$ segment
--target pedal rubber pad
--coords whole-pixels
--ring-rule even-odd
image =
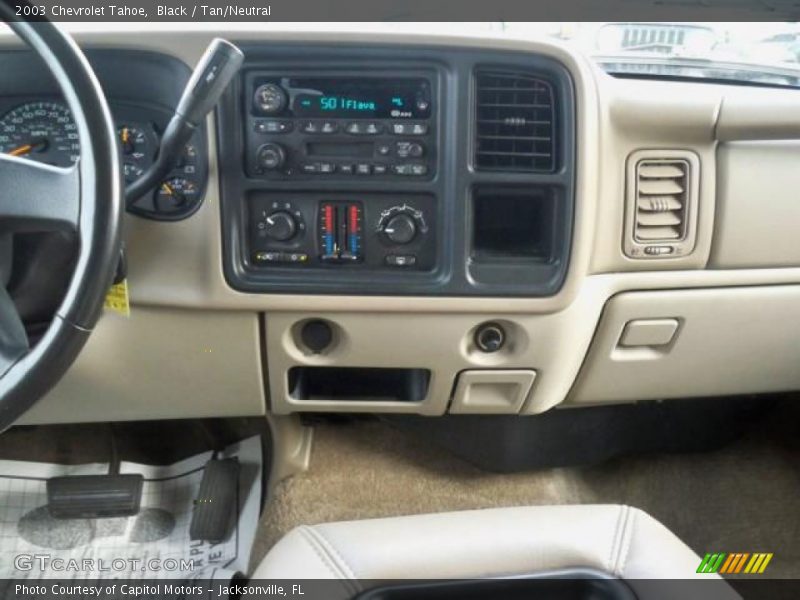
[[[101,518],[132,516],[139,512],[144,477],[140,474],[116,474],[114,475],[93,475],[63,476],[50,478],[47,482],[48,509],[52,517],[58,519]]]
[[[240,467],[239,461],[233,458],[218,460],[210,460],[206,464],[198,495],[195,500],[190,529],[190,539],[212,542],[219,542],[227,539],[238,505],[238,486]]]

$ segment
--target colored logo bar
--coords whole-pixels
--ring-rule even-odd
[[[773,553],[707,553],[704,557],[697,569],[696,573],[743,574],[762,574],[773,557]]]

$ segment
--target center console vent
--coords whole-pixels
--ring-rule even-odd
[[[545,80],[522,72],[490,71],[481,70],[476,73],[475,126],[475,164],[477,169],[508,171],[535,172],[549,172],[555,169],[555,111],[553,87]]]

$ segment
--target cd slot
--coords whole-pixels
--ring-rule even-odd
[[[374,144],[369,142],[359,143],[312,142],[306,143],[306,155],[310,158],[372,158],[375,152],[375,148]]]

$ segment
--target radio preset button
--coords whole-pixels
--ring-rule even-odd
[[[322,123],[320,129],[321,133],[326,134],[331,134],[335,133],[339,130],[339,126],[337,122],[331,121],[326,121]]]
[[[306,133],[314,134],[320,132],[320,127],[319,123],[312,121],[307,121],[302,123],[301,128],[301,132]]]
[[[307,174],[316,174],[320,172],[320,163],[306,163],[301,166],[302,171]]]
[[[394,123],[392,126],[392,132],[396,135],[426,135],[428,132],[428,125],[424,123]]]
[[[355,170],[356,174],[361,175],[370,175],[372,172],[372,165],[365,163],[360,163],[356,165]]]
[[[377,122],[349,122],[344,130],[349,134],[356,135],[377,135],[383,132],[383,127],[381,123]]]
[[[354,165],[352,164],[342,164],[338,165],[338,171],[342,174],[353,174],[354,172]]]
[[[324,174],[332,174],[335,170],[335,165],[331,163],[324,162],[319,164],[319,173]]]
[[[376,175],[383,175],[387,173],[388,171],[387,165],[383,164],[376,164],[374,165],[373,166],[373,173]]]

